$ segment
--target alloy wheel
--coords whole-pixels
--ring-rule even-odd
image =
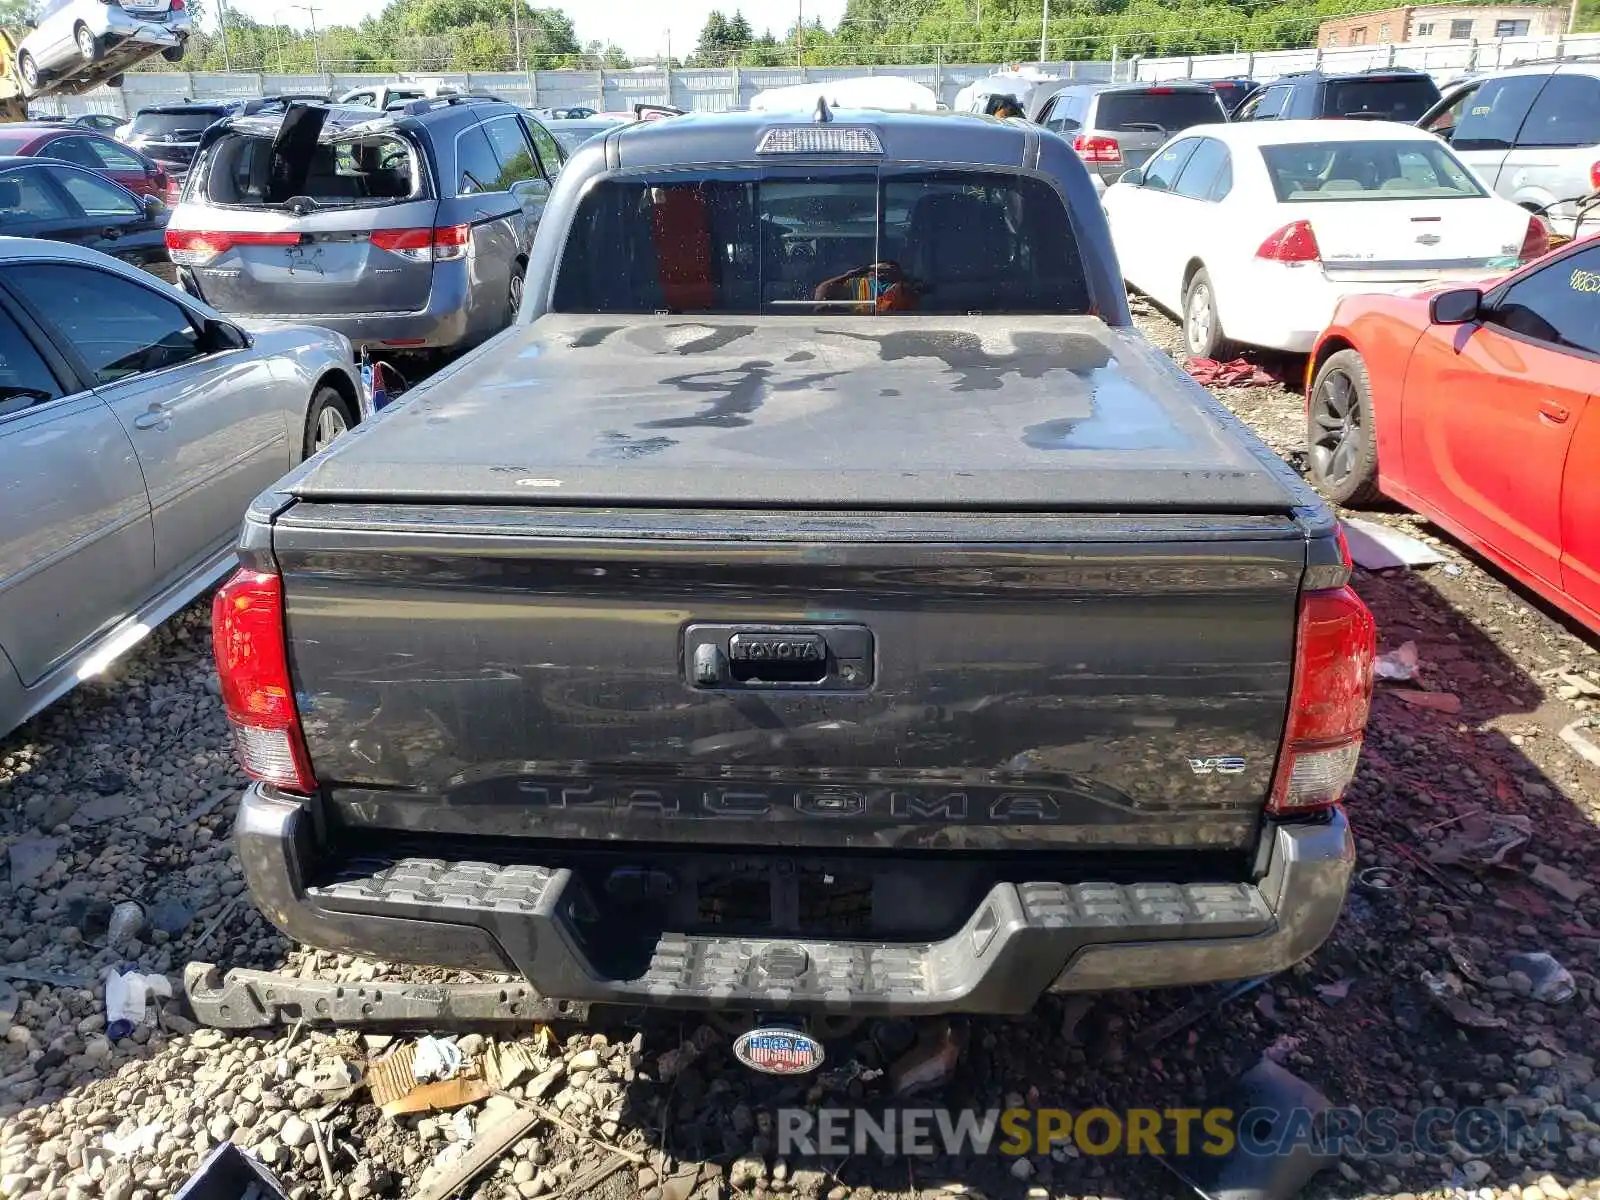
[[[1336,487],[1345,481],[1358,466],[1367,435],[1359,393],[1348,374],[1340,370],[1329,372],[1322,380],[1314,396],[1311,415],[1314,426],[1311,454],[1318,473]]]
[[[324,407],[317,420],[314,442],[314,449],[319,452],[329,445],[340,436],[348,431],[348,425],[343,414],[338,407],[331,404]]]
[[[1207,284],[1199,283],[1192,288],[1189,299],[1186,326],[1188,346],[1192,354],[1201,354],[1210,343],[1213,318],[1210,290]]]

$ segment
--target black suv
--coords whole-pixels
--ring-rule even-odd
[[[206,128],[220,120],[245,111],[246,101],[235,100],[212,102],[184,102],[146,107],[140,110],[132,120],[127,134],[122,140],[180,177],[187,172]]]
[[[1423,72],[1396,67],[1360,72],[1334,74],[1314,71],[1280,77],[1258,90],[1241,104],[1231,118],[1236,121],[1346,118],[1388,120],[1413,125],[1440,99],[1440,90],[1431,77]]]

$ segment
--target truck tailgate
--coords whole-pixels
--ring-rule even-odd
[[[1303,532],[1291,517],[755,511],[372,504],[298,501],[277,517],[272,545],[284,582],[292,672],[313,766],[338,823],[419,834],[744,846],[981,852],[1093,849],[1242,851],[1255,845],[1287,709],[1297,594],[1307,555]],[[722,675],[705,680],[696,646],[720,646]],[[756,660],[728,653],[737,633]]]

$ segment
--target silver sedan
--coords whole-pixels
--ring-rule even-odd
[[[0,735],[104,668],[169,616],[221,579],[234,564],[234,540],[247,505],[277,478],[357,422],[360,383],[348,342],[340,335],[307,326],[248,335],[202,303],[105,254],[60,243],[0,237]]]

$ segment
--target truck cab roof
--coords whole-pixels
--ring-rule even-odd
[[[837,165],[868,161],[936,162],[1018,167],[1037,154],[1038,131],[977,114],[942,112],[894,112],[872,109],[831,109],[826,119],[785,112],[689,113],[664,121],[642,121],[621,126],[604,139],[613,170],[759,161],[780,165],[785,161],[830,161]],[[838,149],[777,150],[762,141],[772,129],[800,127],[817,131],[809,145],[822,148],[832,139]],[[846,134],[845,130],[864,131],[869,137]]]

